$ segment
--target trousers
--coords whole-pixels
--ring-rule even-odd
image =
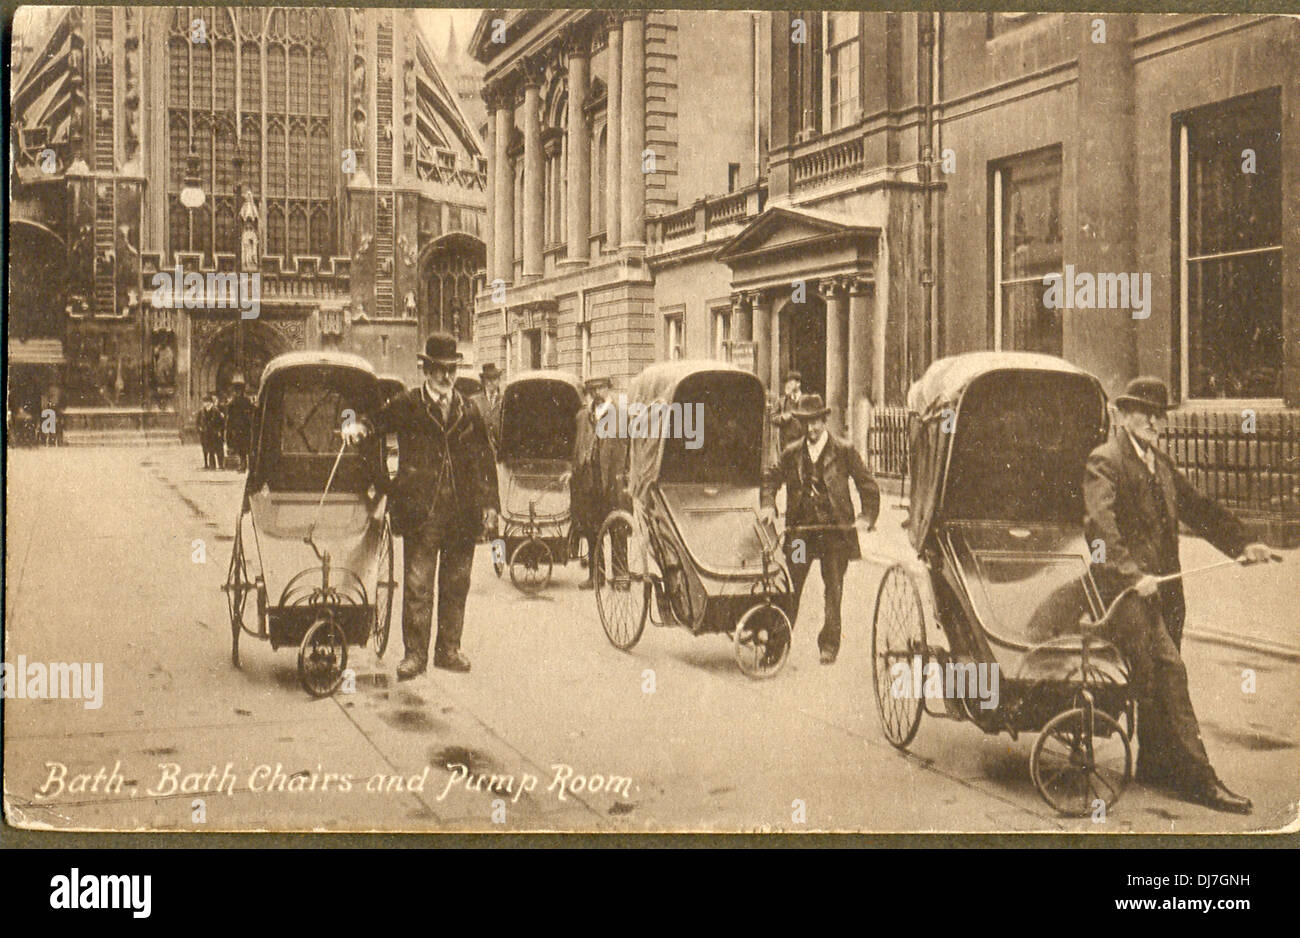
[[[819,650],[837,654],[841,643],[841,607],[844,579],[850,557],[849,548],[838,537],[809,538],[799,557],[795,556],[794,541],[788,541],[786,547],[786,561],[792,577],[794,597],[794,614],[792,618],[796,622],[803,589],[813,560],[819,560],[824,587],[824,625],[818,636]]]
[[[427,664],[433,616],[435,585],[437,597],[437,637],[434,656],[440,658],[459,652],[466,600],[470,585],[475,542],[460,531],[448,531],[444,522],[433,515],[404,538],[404,570],[402,626],[406,657]]]
[[[1190,697],[1186,667],[1161,613],[1161,604],[1154,596],[1149,600],[1134,595],[1124,600],[1106,637],[1118,647],[1129,663],[1131,687],[1138,701],[1138,770],[1181,785],[1195,786],[1215,779]]]

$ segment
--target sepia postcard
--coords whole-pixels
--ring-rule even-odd
[[[1278,14],[108,5],[20,7],[10,25],[3,720],[5,822],[30,830],[123,832],[904,833],[1224,834],[1297,831],[1300,819],[1300,17]]]

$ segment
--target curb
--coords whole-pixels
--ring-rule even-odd
[[[1300,662],[1300,647],[1258,638],[1240,635],[1210,628],[1187,628],[1184,636],[1204,643],[1218,645],[1248,651],[1291,662]]]

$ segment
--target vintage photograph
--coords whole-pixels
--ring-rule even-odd
[[[129,832],[1240,834],[1300,830],[1300,17],[1276,14],[240,6],[22,6],[10,24],[3,690],[4,821],[31,830]]]

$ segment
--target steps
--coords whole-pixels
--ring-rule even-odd
[[[103,429],[69,429],[64,432],[64,444],[68,446],[133,447],[163,447],[182,446],[182,441],[175,430]]]

